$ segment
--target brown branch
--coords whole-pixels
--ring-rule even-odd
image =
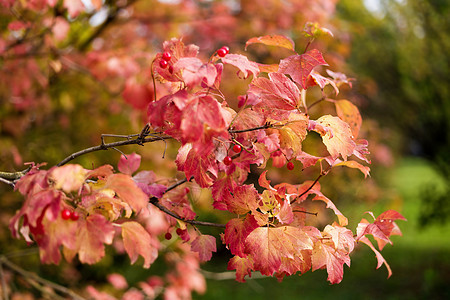
[[[207,226],[214,227],[225,228],[226,224],[221,224],[208,222],[192,220],[187,220],[185,219],[173,212],[168,209],[159,202],[159,198],[155,197],[150,197],[149,202],[155,206],[163,212],[177,219],[190,224],[192,225]],[[177,182],[174,184],[168,187],[164,193],[164,194],[174,189],[184,183],[193,179],[193,177],[192,176],[189,180],[186,178]]]
[[[291,203],[292,204],[294,203],[300,198],[309,192],[324,175],[326,175],[331,168],[331,166],[330,166],[324,171],[322,171],[312,184],[302,193],[294,199]]]
[[[269,128],[274,127],[272,124],[268,123],[265,124],[261,126],[247,129],[238,130],[234,130],[230,129],[227,131],[231,134],[237,133],[241,133],[253,131],[265,129]]]
[[[60,285],[42,278],[34,273],[25,270],[10,261],[4,256],[0,256],[0,264],[4,265],[9,269],[17,273],[26,278],[28,278],[62,293],[68,295],[73,299],[80,300],[85,300],[85,299],[66,287]]]
[[[163,212],[179,220],[192,225],[205,226],[223,228],[225,228],[226,224],[221,224],[208,222],[192,220],[187,220],[176,214],[165,207],[160,203],[158,198],[154,197],[152,197],[149,202],[158,208]]]
[[[58,167],[64,165],[70,161],[82,155],[93,152],[102,150],[106,150],[112,148],[125,145],[131,145],[135,144],[140,145],[147,143],[152,142],[169,139],[173,138],[168,136],[164,136],[141,138],[140,135],[135,139],[109,143],[105,144],[105,143],[79,151],[70,155],[57,164]]]

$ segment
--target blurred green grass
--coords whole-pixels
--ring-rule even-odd
[[[342,208],[341,211],[351,219],[359,220],[363,217],[368,218],[363,212],[370,210],[377,215],[387,209],[397,209],[407,218],[407,222],[397,221],[403,233],[403,237],[393,236],[393,246],[388,245],[383,249],[382,254],[391,266],[393,273],[392,277],[387,280],[387,272],[384,266],[377,270],[375,256],[367,246],[359,246],[353,255],[351,268],[344,267],[344,280],[339,285],[331,285],[326,281],[327,275],[325,270],[309,272],[301,276],[290,276],[281,283],[272,278],[250,279],[244,284],[229,280],[208,280],[208,289],[205,295],[195,295],[193,299],[281,299],[426,299],[450,299],[450,240],[448,236],[450,224],[429,226],[421,228],[418,221],[421,207],[420,193],[427,185],[434,184],[438,188],[445,188],[445,182],[427,161],[421,159],[405,158],[389,173],[388,188],[401,198],[394,201],[381,201],[371,204],[363,203]],[[220,256],[204,266],[204,269],[219,272],[226,269],[227,258]]]

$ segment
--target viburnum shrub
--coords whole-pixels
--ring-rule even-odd
[[[273,35],[252,38],[246,44],[246,48],[254,44],[282,47],[291,51],[292,55],[282,59],[278,64],[266,65],[249,60],[245,55],[230,53],[228,47],[222,47],[206,61],[199,58],[199,47],[185,44],[178,38],[164,42],[163,49],[149,66],[154,80],[164,83],[170,92],[150,103],[147,110],[148,122],[140,134],[128,136],[127,140],[98,146],[75,153],[46,171],[34,163],[14,185],[25,198],[23,205],[9,224],[14,238],[22,237],[29,243],[38,243],[42,263],[59,263],[63,257],[70,262],[76,255],[81,263],[93,264],[99,262],[105,254],[105,245],[121,244],[133,263],[142,255],[144,268],[149,268],[159,255],[174,250],[167,260],[175,266],[165,280],[156,280],[142,292],[163,291],[168,295],[204,291],[198,263],[210,260],[218,242],[223,243],[233,255],[227,269],[236,271],[236,280],[242,282],[255,271],[267,276],[283,277],[318,269],[327,269],[329,283],[339,283],[343,277],[344,264],[350,265],[350,255],[358,242],[366,244],[375,252],[379,267],[384,263],[391,275],[390,267],[379,252],[390,241],[390,236],[402,234],[394,221],[406,219],[396,211],[388,210],[377,217],[367,212],[373,220],[362,219],[354,232],[348,228],[348,220],[330,199],[321,192],[320,179],[336,167],[343,166],[361,171],[365,176],[369,175],[368,141],[357,138],[362,120],[357,107],[349,101],[332,99],[331,94],[338,95],[340,86],[352,83],[344,74],[328,70],[322,76],[316,69],[327,64],[321,52],[308,46],[305,51],[297,54],[293,41],[285,36]],[[111,165],[104,165],[92,170],[67,162],[85,153],[131,144],[142,144],[169,139],[179,141],[179,148],[175,163],[179,172],[185,173],[185,179],[171,184],[161,184],[153,170],[138,171],[142,157],[135,153],[120,156],[117,173]],[[305,169],[316,165],[320,170],[316,177],[304,182],[270,184],[270,169],[264,170],[258,178],[259,189],[246,181],[252,165],[264,169],[270,160],[275,167],[286,167],[292,171],[296,159]],[[190,190],[184,183],[211,190],[214,209],[230,212],[234,216],[224,224],[200,221],[188,197]],[[237,77],[225,80],[239,80],[251,77],[246,93],[238,98],[238,105],[234,105],[236,99],[227,99],[220,87],[226,64],[237,69]],[[320,136],[324,154],[316,156],[303,151],[302,144],[312,132]],[[310,113],[319,101],[335,109],[336,115],[324,114],[312,120]],[[325,212],[329,208],[335,215],[323,229],[312,226],[314,217]],[[225,228],[219,238],[201,232],[204,225]],[[323,201],[326,207],[316,212],[310,212],[305,207],[312,201]],[[305,33],[312,39],[327,31],[316,26],[312,32],[309,25]],[[307,100],[307,92],[318,87],[322,94],[316,101]],[[369,239],[370,234],[376,240],[379,251]],[[329,85],[331,92],[324,92]]]

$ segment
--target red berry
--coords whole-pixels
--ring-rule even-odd
[[[61,212],[61,217],[65,220],[67,220],[71,218],[71,214],[72,214],[70,210],[68,209],[63,209]]]
[[[169,232],[167,232],[164,237],[165,237],[166,240],[170,240],[172,238],[172,234]]]
[[[228,54],[226,49],[224,48],[219,48],[221,49],[217,50],[217,53],[219,57],[223,57]]]
[[[229,52],[229,47],[225,46],[224,46],[220,49],[224,49],[227,55]]]
[[[185,189],[185,193],[188,194],[190,191],[189,187],[186,187]]]
[[[172,56],[171,53],[167,52],[164,52],[162,55],[162,59],[168,62],[169,61],[170,61]]]
[[[287,169],[289,170],[293,170],[294,168],[294,163],[290,161],[287,163]]]
[[[181,235],[183,234],[184,230],[180,228],[177,228],[176,230],[176,234],[180,236]]]
[[[174,70],[173,66],[171,64],[168,69],[169,73],[172,74],[173,74]]]
[[[223,161],[223,163],[227,166],[231,165],[232,163],[232,158],[230,156],[226,156]]]
[[[232,149],[234,152],[239,153],[241,152],[242,148],[241,146],[236,144],[236,145],[233,146]]]
[[[159,66],[164,69],[167,68],[168,64],[169,63],[165,60],[161,60],[160,59]]]
[[[76,221],[79,219],[79,216],[78,212],[74,211],[72,213],[71,211],[70,218],[71,220]]]

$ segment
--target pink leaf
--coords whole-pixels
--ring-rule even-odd
[[[107,276],[107,280],[113,285],[115,289],[126,289],[128,286],[128,284],[124,276],[120,274],[116,273],[112,273]]]
[[[60,167],[56,167],[49,170],[49,177],[54,183],[54,188],[63,190],[64,192],[69,193],[73,191],[77,191],[83,184],[86,178],[87,171],[79,165],[69,164]]]
[[[227,223],[226,228],[224,234],[224,241],[228,246],[232,254],[242,257],[247,256],[244,252],[245,248],[245,240],[250,233],[255,229],[259,227],[257,222],[253,215],[247,214],[245,218],[243,219],[238,218],[232,219]]]
[[[158,250],[153,246],[153,242],[148,232],[138,223],[134,221],[129,221],[121,224],[124,247],[131,260],[131,264],[134,264],[140,254],[144,259],[144,268],[149,268],[151,264],[155,261],[158,255]]]
[[[353,137],[350,126],[339,118],[329,115],[324,115],[317,120],[317,124],[315,129],[313,129],[321,134],[323,142],[327,148],[328,151],[333,159],[336,159],[340,154],[345,162],[348,156],[352,155],[356,147],[356,143],[354,142]]]
[[[236,270],[236,280],[239,282],[245,282],[245,277],[247,274],[250,278],[251,277],[251,273],[254,269],[253,260],[251,257],[242,258],[238,256],[233,256],[235,257],[231,258],[228,264],[227,269],[230,270]]]
[[[128,175],[132,175],[139,167],[141,163],[141,157],[139,154],[133,153],[132,154],[128,154],[125,156],[123,155],[122,154],[118,163],[118,168],[120,172]]]
[[[307,89],[307,80],[309,75],[314,68],[319,65],[328,65],[324,59],[320,51],[313,49],[301,55],[294,55],[280,61],[279,72],[290,75],[293,80],[299,84],[303,89]]]
[[[259,73],[259,69],[258,65],[254,62],[248,60],[247,57],[239,54],[227,54],[225,57],[221,58],[222,62],[226,64],[230,64],[236,67],[242,72],[244,76],[242,77],[246,78],[248,77],[250,72],[255,78]]]
[[[260,227],[252,231],[246,240],[246,252],[250,254],[254,261],[254,269],[259,271],[264,275],[273,275],[273,273],[278,271],[284,261],[285,258],[289,258],[293,259],[296,254],[301,250],[312,249],[312,242],[309,236],[299,228],[290,226],[284,226],[275,228],[265,227]]]
[[[77,245],[73,253],[78,253],[80,261],[83,263],[92,264],[97,263],[105,254],[105,248],[104,244],[111,244],[114,236],[114,229],[112,224],[101,215],[97,214],[94,214],[86,217],[85,221],[78,221],[79,224],[77,234]]]
[[[216,246],[216,238],[210,235],[199,235],[191,244],[191,250],[199,253],[199,257],[202,262],[208,261],[210,260],[212,256],[212,252],[216,252],[217,251]]]
[[[250,85],[249,92],[254,94],[261,98],[262,102],[258,105],[268,109],[273,109],[292,110],[297,108],[301,104],[300,97],[300,92],[295,83],[283,74],[279,73],[268,73],[269,79],[262,77],[255,78]]]
[[[113,174],[107,178],[107,181],[105,187],[107,189],[112,189],[117,195],[120,198],[125,202],[130,205],[133,210],[138,213],[143,209],[147,207],[148,202],[148,198],[146,194],[140,189],[129,175],[121,174]]]

